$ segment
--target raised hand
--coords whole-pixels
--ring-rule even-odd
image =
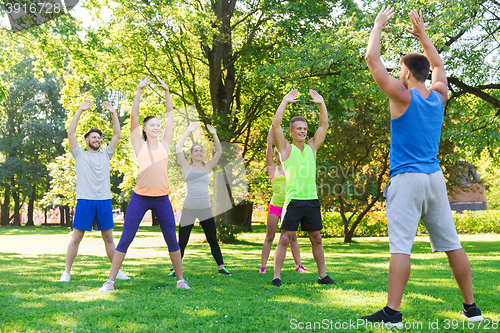
[[[145,76],[140,82],[137,87],[139,89],[141,89],[147,86],[147,84],[148,86],[150,82],[150,78],[149,76]]]
[[[425,34],[425,25],[424,25],[422,12],[417,12],[416,10],[412,10],[409,14],[412,23],[413,29],[411,30],[405,27],[405,31],[417,37],[418,37],[423,34]]]
[[[192,132],[198,127],[198,123],[192,123],[187,127],[186,132]]]
[[[283,97],[283,101],[287,102],[288,103],[293,103],[298,101],[295,99],[298,94],[298,89],[292,89],[288,94]]]
[[[375,25],[381,26],[382,30],[388,29],[392,29],[392,27],[387,26],[387,22],[394,16],[394,8],[390,6],[387,6],[383,5],[381,10],[377,16],[375,20]]]
[[[208,131],[213,135],[211,136],[216,135],[216,131],[214,127],[210,124],[207,124],[206,126]]]
[[[89,109],[94,103],[95,102],[89,99],[82,103],[80,107],[79,106],[79,110],[84,111]]]
[[[313,102],[319,104],[324,103],[324,99],[323,98],[319,93],[314,90],[310,89],[309,92],[312,98],[311,102]]]
[[[167,92],[169,92],[169,88],[168,87],[162,79],[160,79],[157,75],[156,78],[162,88]]]
[[[110,113],[114,114],[116,111],[114,107],[107,101],[104,101],[102,104],[103,107],[107,109]]]

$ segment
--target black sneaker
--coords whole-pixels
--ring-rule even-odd
[[[371,322],[381,322],[388,328],[395,327],[399,329],[403,328],[402,318],[402,314],[400,312],[396,312],[393,316],[389,316],[383,309],[369,316],[365,316],[361,317],[361,318]]]
[[[171,277],[176,277],[176,274],[174,269],[172,268],[170,271],[168,276]]]
[[[281,279],[279,278],[274,278],[271,283],[272,286],[279,287],[281,286]]]
[[[320,279],[318,279],[318,283],[321,284],[327,284],[325,285],[332,284],[336,284],[327,274],[324,278]]]
[[[222,268],[218,270],[218,273],[224,275],[231,275],[231,274],[228,269],[224,266]]]
[[[481,310],[475,305],[471,307],[466,311],[464,307],[463,306],[463,311],[461,315],[461,317],[468,319],[468,321],[482,321],[485,319],[484,318],[481,313]]]

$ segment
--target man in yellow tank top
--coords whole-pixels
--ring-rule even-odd
[[[298,90],[294,89],[285,95],[272,121],[273,135],[276,147],[281,155],[284,164],[287,183],[285,204],[283,209],[280,239],[275,251],[274,262],[274,278],[271,283],[274,286],[281,287],[281,271],[288,246],[292,240],[296,239],[296,232],[300,223],[302,230],[308,232],[312,247],[312,252],[317,264],[319,276],[318,283],[323,284],[336,284],[326,273],[324,254],[321,235],[322,224],[320,206],[317,194],[316,179],[316,152],[325,140],[328,127],[328,116],[326,107],[323,97],[314,90],[308,90],[313,102],[318,104],[320,112],[318,129],[313,137],[306,142],[307,132],[307,123],[305,118],[300,116],[292,118],[290,122],[290,130],[293,140],[291,144],[286,140],[281,129],[281,124],[286,106],[297,101]]]

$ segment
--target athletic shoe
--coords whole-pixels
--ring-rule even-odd
[[[101,288],[98,289],[98,292],[109,292],[114,291],[114,283],[112,283],[108,281],[106,281]]]
[[[482,321],[485,319],[484,318],[481,313],[481,310],[475,305],[471,307],[466,311],[464,307],[462,312],[461,317],[468,319],[468,321]]]
[[[281,279],[279,278],[274,278],[271,283],[272,286],[279,287],[281,286]]]
[[[171,277],[176,277],[176,274],[174,269],[172,267],[171,269],[168,276]]]
[[[296,267],[295,271],[299,273],[308,273],[310,272],[306,270],[303,266],[304,265],[298,265],[300,266]]]
[[[231,274],[226,267],[227,266],[223,266],[222,268],[218,270],[218,273],[224,275],[231,275]]]
[[[120,270],[119,269],[117,276],[116,274],[116,279],[121,280],[130,280],[131,278],[124,273]]]
[[[383,309],[369,316],[364,316],[361,318],[371,322],[381,322],[385,324],[383,325],[387,328],[395,327],[399,329],[403,328],[402,318],[402,314],[400,312],[396,312],[393,316],[389,316]]]
[[[260,268],[258,273],[265,274],[266,272],[266,267],[265,266],[261,266],[261,268]]]
[[[59,281],[60,282],[68,282],[72,279],[71,278],[69,273],[64,273],[66,272],[62,273],[61,277]]]
[[[324,278],[320,279],[318,279],[318,283],[321,284],[327,284],[325,285],[332,284],[336,284],[327,274]]]
[[[185,280],[184,280],[176,282],[178,283],[176,287],[180,289],[191,289],[188,284]]]

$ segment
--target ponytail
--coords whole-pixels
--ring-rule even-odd
[[[150,116],[145,117],[143,121],[143,127],[144,127],[149,120],[154,118],[158,118],[158,117],[154,115],[150,115]],[[142,132],[142,139],[143,137],[144,141],[147,141],[147,135],[145,131],[144,130],[143,128]]]

